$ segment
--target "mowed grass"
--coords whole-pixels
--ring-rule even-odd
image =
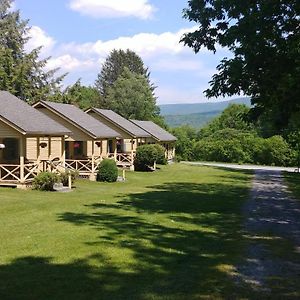
[[[288,186],[290,190],[296,198],[300,200],[300,173],[285,173],[285,179],[287,182]]]
[[[203,167],[172,164],[152,173],[127,172],[127,182],[108,184],[80,180],[76,184],[76,189],[70,193],[61,193],[30,191],[0,188],[0,299],[196,299],[235,298],[243,295],[243,291],[236,288],[232,278],[233,266],[239,260],[244,250],[244,242],[242,236],[242,225],[241,208],[249,194],[250,180],[252,176],[247,173]]]

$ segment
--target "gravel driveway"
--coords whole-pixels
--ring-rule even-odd
[[[236,267],[236,273],[235,278],[237,285],[247,287],[255,293],[259,293],[261,299],[300,299],[300,201],[294,199],[288,191],[283,179],[280,171],[260,170],[256,170],[250,197],[244,207],[245,225],[244,223],[245,238],[247,242],[246,252],[242,263]]]

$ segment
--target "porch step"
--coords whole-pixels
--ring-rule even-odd
[[[57,183],[53,185],[53,190],[59,192],[69,192],[73,191],[68,187],[62,185],[64,184],[60,183]]]

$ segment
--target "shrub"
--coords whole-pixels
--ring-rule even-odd
[[[111,159],[106,159],[102,160],[99,166],[98,171],[97,177],[97,181],[108,182],[114,182],[117,180],[118,176],[118,171],[117,166],[115,161]]]
[[[59,181],[59,178],[57,174],[49,172],[40,172],[34,179],[33,184],[33,188],[37,190],[46,191],[53,191],[53,185]]]
[[[68,186],[69,176],[70,174],[71,176],[71,181],[73,185],[76,179],[77,179],[79,175],[78,171],[69,170],[67,171],[66,171],[62,173],[60,173],[59,178],[60,182],[64,185],[62,186]]]
[[[140,171],[150,171],[152,166],[154,165],[154,162],[156,162],[158,157],[158,154],[156,145],[150,144],[152,145],[143,145],[138,147],[136,153],[135,159],[134,162],[135,170]]]
[[[263,140],[263,144],[262,145],[259,153],[257,153],[258,162],[262,164],[271,165],[286,166],[291,164],[292,160],[292,151],[289,146],[287,142],[280,136],[273,136],[271,137]]]
[[[153,144],[153,145],[155,148],[157,152],[156,163],[158,164],[165,165],[167,164],[167,160],[165,156],[165,148],[162,146],[158,144]]]

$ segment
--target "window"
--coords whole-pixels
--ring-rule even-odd
[[[3,143],[5,146],[5,148],[3,150],[3,156],[4,160],[10,161],[14,161],[19,159],[19,140],[15,138],[5,138],[4,140],[3,138]]]

